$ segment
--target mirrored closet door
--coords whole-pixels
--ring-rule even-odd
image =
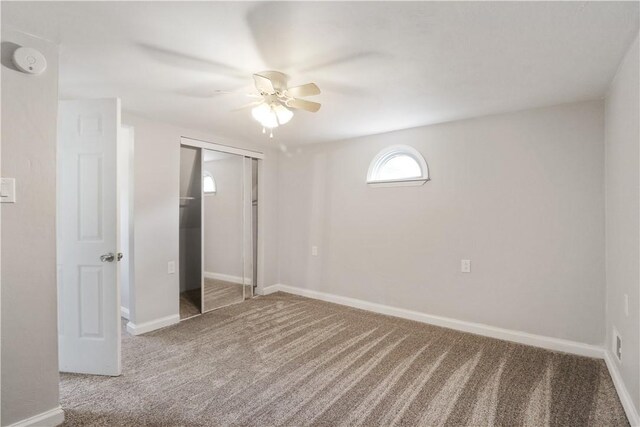
[[[258,190],[258,160],[244,155],[197,147],[183,146],[181,166],[186,169],[181,171],[181,243],[180,247],[181,293],[181,318],[186,318],[190,303],[198,305],[198,311],[190,314],[195,315],[240,302],[253,296],[257,284]],[[196,286],[193,276],[194,272],[200,276]],[[193,177],[200,177],[198,184],[193,183]]]
[[[203,149],[203,191],[204,195],[203,216],[203,227],[204,245],[203,312],[243,301],[245,280],[244,273],[244,201],[245,197],[244,156]]]

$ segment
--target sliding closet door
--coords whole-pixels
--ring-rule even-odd
[[[258,285],[258,231],[259,191],[259,180],[258,176],[259,166],[259,161],[255,158],[251,158],[252,170],[252,244],[251,253],[253,266],[252,275],[252,284],[253,296]]]
[[[245,157],[243,160],[243,229],[243,273],[244,295],[245,299],[250,299],[253,295],[252,277],[253,269],[253,260],[251,255],[252,239],[252,231],[253,227],[252,220],[252,175],[251,158]]]
[[[180,318],[185,319],[200,314],[202,303],[202,217],[202,149],[182,145],[181,149],[180,184],[180,198],[179,202],[180,216],[179,244]]]
[[[245,161],[243,156],[203,149],[203,192],[204,204],[203,215],[204,259],[203,312],[243,301],[245,297],[244,235],[245,195]]]
[[[258,160],[254,158],[245,157],[244,162],[244,268],[245,299],[253,298],[257,283],[257,266],[258,208]]]

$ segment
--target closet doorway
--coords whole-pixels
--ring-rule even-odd
[[[180,316],[182,320],[216,309],[241,302],[252,297],[258,280],[258,178],[260,153],[190,139],[182,137],[180,163],[180,256],[179,260],[180,284]]]

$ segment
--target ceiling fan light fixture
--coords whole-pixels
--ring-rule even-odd
[[[278,122],[276,114],[268,104],[262,103],[252,109],[252,114],[253,118],[259,122],[263,127],[268,128],[273,128],[278,127]]]
[[[312,96],[320,94],[320,90],[315,83],[309,83],[291,88],[287,88],[288,76],[278,71],[265,71],[253,75],[256,89],[259,94],[257,97],[262,98],[258,105],[251,109],[253,118],[261,124],[265,134],[267,128],[270,130],[279,126],[287,123],[292,119],[294,114],[293,109],[315,112],[319,110],[321,104],[314,102],[301,99],[300,97]],[[269,136],[272,137],[272,131]]]
[[[279,125],[276,118],[275,114],[271,113],[269,116],[265,117],[265,119],[260,123],[265,127],[271,129],[278,127]]]
[[[285,124],[289,122],[293,116],[293,112],[281,104],[279,104],[275,106],[274,105],[273,110],[277,117],[279,124],[281,125]]]

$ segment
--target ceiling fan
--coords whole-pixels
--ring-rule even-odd
[[[255,86],[261,99],[244,107],[252,107],[252,115],[263,127],[263,133],[267,133],[265,129],[270,128],[270,137],[273,137],[273,128],[288,123],[293,116],[292,108],[316,113],[320,108],[320,103],[305,100],[300,98],[321,94],[320,88],[314,83],[308,83],[300,86],[288,87],[288,75],[277,71],[264,71],[253,75]]]

